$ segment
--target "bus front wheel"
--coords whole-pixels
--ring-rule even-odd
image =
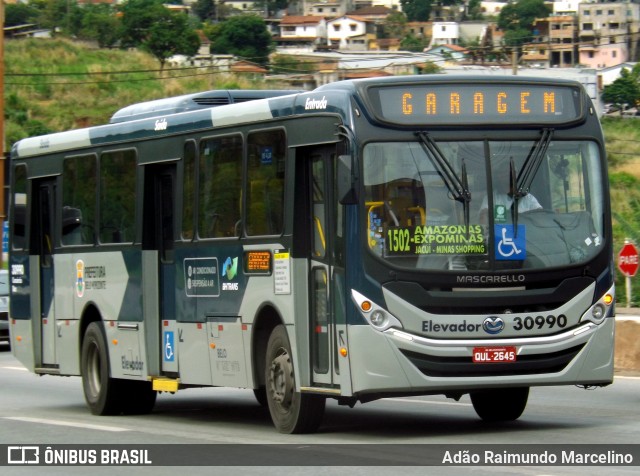
[[[282,433],[310,433],[316,431],[322,422],[325,406],[325,397],[311,394],[304,394],[296,391],[296,385],[290,345],[285,326],[279,324],[271,333],[267,346],[265,372],[266,394],[269,410],[274,424],[277,430]]]
[[[492,422],[511,421],[518,419],[522,414],[527,404],[529,392],[529,387],[523,387],[521,388],[513,388],[495,389],[473,392],[470,395],[473,406],[479,417],[486,421]]]

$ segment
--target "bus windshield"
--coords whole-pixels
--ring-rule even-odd
[[[584,263],[592,258],[602,249],[604,232],[604,189],[598,147],[593,141],[555,141],[547,134],[541,140],[501,141],[435,142],[428,138],[411,142],[390,142],[370,143],[365,146],[363,156],[367,244],[372,253],[396,266],[429,270],[471,270],[539,269]]]

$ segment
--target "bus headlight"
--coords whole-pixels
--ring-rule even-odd
[[[615,300],[615,287],[613,287],[606,293],[585,312],[581,318],[581,322],[589,321],[597,324],[601,324],[605,318],[610,316],[612,307]]]
[[[382,331],[392,328],[402,329],[403,327],[400,321],[390,313],[361,294],[356,291],[352,290],[352,299],[355,302],[360,313],[369,324],[377,330]]]

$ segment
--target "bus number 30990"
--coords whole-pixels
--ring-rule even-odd
[[[535,317],[528,316],[524,318],[520,317],[514,317],[514,330],[519,331],[524,329],[527,330],[531,330],[535,328],[540,329],[546,327],[552,330],[554,327],[563,328],[567,327],[567,317],[562,314],[556,317],[552,315],[544,316],[540,315]]]

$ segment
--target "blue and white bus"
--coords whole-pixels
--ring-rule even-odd
[[[442,394],[457,399],[468,393],[478,415],[486,421],[515,420],[524,412],[531,386],[575,385],[587,388],[606,386],[613,381],[614,275],[607,167],[603,137],[595,108],[579,83],[518,77],[458,77],[434,75],[335,82],[316,89],[215,107],[188,107],[183,97],[173,112],[169,100],[129,107],[110,124],[26,139],[14,144],[11,157],[11,351],[30,370],[38,374],[82,376],[85,399],[95,415],[151,412],[158,393],[207,386],[252,389],[260,403],[268,407],[276,428],[283,433],[313,432],[321,425],[327,397],[347,405],[394,396]]]

